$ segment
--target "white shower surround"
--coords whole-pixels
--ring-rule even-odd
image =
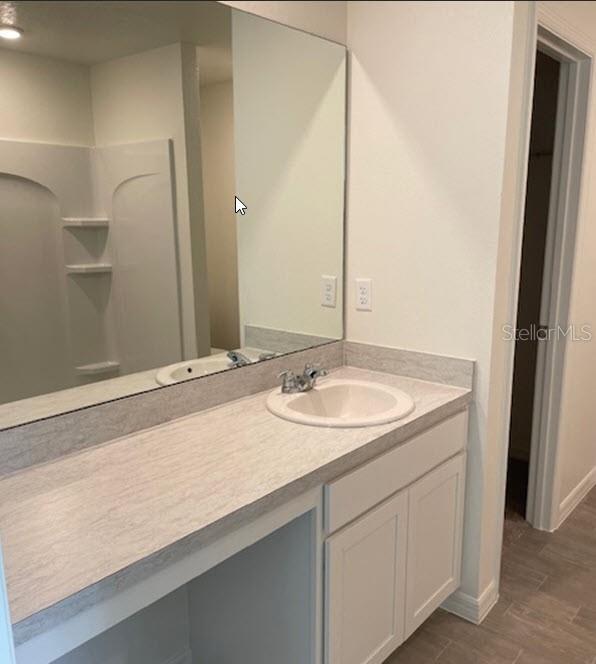
[[[171,141],[165,139],[103,148],[78,147],[29,142],[1,141],[0,162],[0,180],[9,176],[30,184],[31,202],[43,192],[51,195],[41,206],[50,204],[48,222],[52,227],[59,296],[62,305],[54,333],[66,341],[62,350],[49,339],[44,352],[66,367],[63,384],[53,389],[67,388],[81,383],[81,376],[109,376],[146,370],[182,359],[182,338],[179,264],[178,260]],[[19,265],[17,260],[10,283],[22,283],[16,306],[17,315],[26,316],[32,325],[41,328],[50,322],[37,319],[24,291],[24,272],[37,269],[35,264]],[[22,348],[10,348],[10,352],[26,357],[29,342],[23,337]],[[34,382],[37,378],[34,364],[28,369]],[[4,201],[10,211],[14,208],[9,201]],[[88,365],[100,365],[91,372]]]

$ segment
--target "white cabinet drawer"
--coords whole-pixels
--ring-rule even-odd
[[[332,533],[401,489],[407,486],[439,464],[466,448],[468,414],[464,411],[453,416],[416,436],[404,443],[330,483],[325,486],[325,526],[327,533]]]

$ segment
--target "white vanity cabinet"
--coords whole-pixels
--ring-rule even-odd
[[[326,587],[325,592],[325,664],[381,664],[458,586],[460,581],[461,549],[464,504],[465,448],[467,433],[467,413],[459,413],[325,487],[327,537],[325,548]]]

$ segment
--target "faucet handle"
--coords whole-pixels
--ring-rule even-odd
[[[298,383],[298,378],[295,373],[291,370],[285,370],[278,374],[278,378],[282,379],[281,389],[284,394],[289,392],[296,391]]]
[[[302,377],[303,381],[306,385],[306,389],[310,390],[314,388],[317,380],[320,377],[326,376],[328,373],[327,369],[314,365],[306,364],[303,373]]]
[[[328,375],[328,370],[323,367],[321,367],[307,363],[305,366],[303,374],[306,378],[307,377],[312,380],[316,380],[316,378]]]

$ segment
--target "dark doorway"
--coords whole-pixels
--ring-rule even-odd
[[[542,52],[537,52],[535,78],[523,236],[516,332],[507,483],[507,509],[515,512],[525,518],[528,489],[529,468],[535,393],[541,387],[536,385],[537,354],[540,335],[546,333],[540,329],[541,304],[544,273],[556,127],[560,70],[560,63]]]

